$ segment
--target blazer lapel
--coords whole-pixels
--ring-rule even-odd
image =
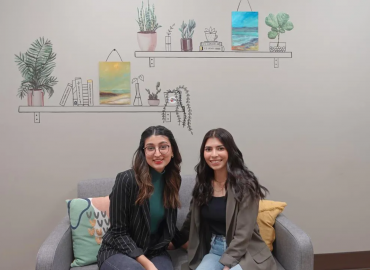
[[[147,228],[148,232],[150,232],[150,212],[149,203],[149,199],[145,200],[145,201],[143,205],[144,217],[144,221],[145,225]]]
[[[200,224],[200,207],[198,207],[194,202],[192,212],[192,217],[194,217],[194,222],[197,229],[199,230]]]
[[[233,217],[235,213],[236,202],[235,197],[231,189],[231,187],[232,186],[228,185],[227,192],[226,215],[226,237],[232,239],[231,235],[233,235],[233,230],[230,226],[233,219]]]
[[[165,208],[166,221],[168,230],[169,236],[173,237],[175,234],[175,228],[176,224],[175,223],[176,221],[174,217],[175,213],[175,209],[170,208],[168,209]]]

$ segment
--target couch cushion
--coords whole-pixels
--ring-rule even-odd
[[[181,265],[187,262],[187,253],[185,249],[179,248],[179,249],[168,251],[168,252],[171,257],[173,263],[174,269],[175,270],[179,270],[181,269]]]
[[[84,199],[79,198],[71,200],[67,200],[68,211],[70,222],[72,237],[74,260],[70,267],[83,266],[98,262],[97,261],[97,255],[103,237],[109,226],[109,196],[105,197],[90,198]]]
[[[89,265],[81,267],[75,267],[69,269],[71,270],[99,270],[99,269],[97,264],[91,264],[93,265]]]
[[[187,214],[188,213],[190,204],[192,191],[195,184],[195,176],[189,175],[184,175],[186,176],[182,176],[182,181],[179,193],[179,196],[181,204],[181,208],[179,210],[178,208],[177,226],[180,230],[182,226]]]
[[[283,268],[283,267],[275,257],[274,258],[277,265],[277,270],[285,270],[285,268]]]
[[[187,261],[187,255],[186,251],[178,249],[179,250],[169,251],[169,252],[173,262],[174,266],[174,270],[179,270],[181,269],[181,265]],[[92,264],[94,265],[90,265],[82,267],[76,267],[70,269],[72,270],[99,270],[97,264]],[[282,266],[277,260],[278,259],[274,258],[277,265],[277,270],[285,270]]]
[[[271,251],[273,250],[273,243],[275,240],[275,231],[274,226],[276,218],[284,209],[287,204],[284,202],[273,201],[265,200],[261,200],[259,204],[259,212],[257,218],[257,222],[259,226],[261,236],[264,241]]]
[[[102,197],[107,196],[111,193],[111,192],[115,182],[115,178],[103,178],[101,179],[92,179],[81,181],[78,184],[77,188],[78,198]]]

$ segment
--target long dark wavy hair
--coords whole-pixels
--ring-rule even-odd
[[[206,143],[209,138],[217,138],[225,147],[228,153],[227,170],[228,174],[226,183],[225,184],[225,189],[229,183],[237,201],[241,201],[243,197],[249,195],[256,199],[264,199],[268,190],[264,186],[260,185],[258,180],[254,173],[248,169],[244,162],[243,156],[236,144],[231,134],[227,130],[221,128],[213,129],[205,134],[200,150],[200,162],[194,167],[197,174],[196,181],[192,195],[194,200],[198,206],[206,204],[211,200],[213,193],[212,179],[214,181],[214,170],[209,167],[204,157],[204,152]]]
[[[150,126],[141,135],[140,143],[134,154],[132,162],[132,167],[135,173],[135,177],[139,188],[139,192],[135,203],[141,205],[151,196],[154,191],[154,187],[152,183],[149,166],[146,160],[144,146],[145,148],[145,140],[152,135],[159,135],[166,136],[170,141],[173,157],[165,169],[164,177],[165,181],[163,198],[164,208],[178,208],[181,206],[179,198],[179,191],[181,183],[180,171],[182,159],[175,138],[170,130],[163,126]]]

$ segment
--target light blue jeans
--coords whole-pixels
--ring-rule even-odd
[[[224,265],[219,262],[220,259],[223,254],[227,248],[226,239],[224,236],[219,235],[215,235],[213,234],[212,236],[210,252],[206,255],[204,257],[199,265],[196,269],[197,270],[223,270],[224,266]],[[239,264],[231,268],[231,270],[242,270],[242,269]]]

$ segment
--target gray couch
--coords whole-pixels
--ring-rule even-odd
[[[313,248],[310,239],[307,234],[290,221],[289,219],[282,214],[277,217],[275,226],[276,236],[273,253],[275,259],[279,270],[313,270]],[[73,259],[73,252],[70,225],[68,215],[64,218],[51,233],[42,245],[37,255],[36,270],[68,270]],[[104,179],[86,180],[78,183],[78,198],[87,198],[105,196],[109,195],[114,184],[114,178]],[[186,175],[182,177],[182,185],[180,191],[180,196],[182,207],[179,211],[177,225],[180,228],[186,216],[190,203],[191,191],[194,185],[195,176]],[[181,248],[174,251],[170,251],[175,270],[180,269],[180,265],[187,260],[187,256],[186,251]],[[98,270],[97,264],[87,266],[72,268],[75,270],[79,269],[84,270]]]

